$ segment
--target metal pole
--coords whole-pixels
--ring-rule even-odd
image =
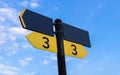
[[[55,27],[55,31],[57,42],[57,46],[58,50],[57,54],[58,66],[58,75],[66,75],[66,65],[65,61],[64,48],[64,41],[63,43],[64,35],[64,31],[62,21],[60,19],[56,19],[54,23]]]

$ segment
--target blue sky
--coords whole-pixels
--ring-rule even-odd
[[[86,58],[85,59],[81,59],[75,58],[68,56],[66,56],[67,75],[120,75],[120,64],[119,66],[120,60],[119,61],[120,53],[120,46],[119,48],[120,42],[120,20],[120,0],[70,0],[39,0],[1,0],[0,3],[0,56],[0,75],[58,75],[57,66],[57,61],[56,54],[40,50],[33,48],[31,44],[26,40],[25,36],[30,33],[30,31],[23,29],[19,20],[19,15],[23,8],[27,8],[31,10],[44,15],[50,17],[54,19],[59,18],[64,22],[79,28],[89,31],[90,35],[90,38],[92,47],[90,48],[85,47],[88,52],[88,54]]]

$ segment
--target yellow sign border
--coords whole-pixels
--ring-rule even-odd
[[[26,28],[26,26],[23,20],[23,17],[22,19],[24,12],[25,14],[26,8],[24,8],[20,14],[20,16],[19,17],[22,24],[23,28]]]

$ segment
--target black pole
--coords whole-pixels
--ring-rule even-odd
[[[56,19],[54,23],[55,27],[55,31],[57,42],[57,46],[58,50],[57,54],[58,66],[58,75],[66,75],[66,65],[65,61],[64,48],[64,41],[63,43],[64,35],[64,30],[62,22],[60,19]]]

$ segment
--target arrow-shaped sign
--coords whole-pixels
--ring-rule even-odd
[[[83,30],[72,26],[65,23],[63,23],[64,29],[64,36],[65,40],[67,40],[75,43],[80,44],[84,46],[91,47],[89,35],[88,31]]]
[[[32,32],[26,36],[27,40],[33,45],[33,47],[44,50],[52,52],[55,52],[56,54],[57,50],[56,44],[57,46],[56,42],[56,38],[40,33],[36,32]]]
[[[19,17],[22,24],[23,28],[27,29],[41,33],[46,34],[50,36],[54,36],[53,25],[53,20],[50,18],[45,16],[29,10],[27,9],[23,9],[23,10],[20,15]],[[87,31],[80,29],[77,28],[69,25],[65,23],[63,23],[64,29],[64,37],[65,37],[64,39],[68,41],[74,42],[75,43],[80,44],[84,46],[91,47],[89,36],[89,33]]]
[[[46,34],[52,36],[54,36],[53,27],[53,20],[52,19],[42,15],[34,12],[27,9],[23,9],[23,10],[20,15],[19,17],[22,25],[24,27],[22,28],[28,29],[34,31],[35,31]]]
[[[49,36],[41,33],[35,32],[31,32],[33,33],[28,34],[26,37],[33,46],[33,47],[44,50],[57,53],[57,49],[56,38],[54,37]],[[85,58],[85,57],[88,53],[82,45],[71,42],[64,40],[64,47],[65,53],[66,55],[75,57],[80,58]]]

